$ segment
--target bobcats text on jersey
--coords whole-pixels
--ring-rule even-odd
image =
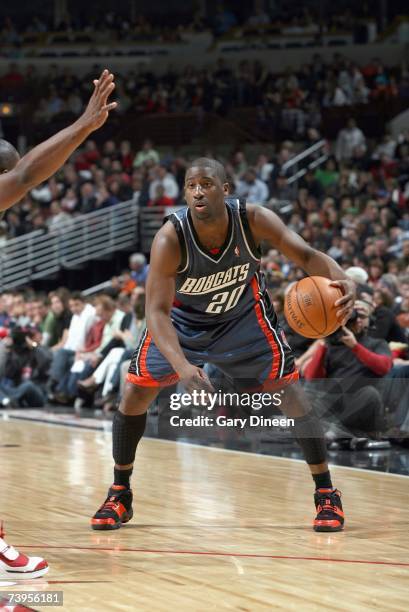
[[[248,263],[244,264],[238,265],[229,268],[210,275],[197,278],[188,277],[178,291],[185,294],[202,294],[209,293],[217,289],[222,289],[234,285],[247,279],[250,267]]]

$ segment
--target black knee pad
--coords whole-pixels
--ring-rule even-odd
[[[134,462],[136,449],[139,442],[143,435],[145,428],[147,415],[145,413],[141,415],[131,416],[125,415],[121,412],[117,411],[114,416],[112,428],[113,452],[113,456],[114,460],[117,465],[127,465]]]

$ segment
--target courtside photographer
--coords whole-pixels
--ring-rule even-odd
[[[46,396],[44,389],[50,363],[49,352],[34,341],[36,330],[17,326],[11,330],[10,335],[5,339],[6,347],[6,358],[4,376],[0,381],[0,396],[2,405],[12,407],[43,407],[46,402]]]
[[[338,438],[331,443],[331,447],[356,448],[357,443],[356,436],[362,436],[377,439],[385,428],[384,406],[377,382],[388,373],[392,366],[392,356],[386,340],[371,337],[368,333],[370,325],[370,309],[364,301],[356,301],[353,313],[347,324],[334,333],[318,343],[312,358],[304,372],[307,381],[320,379],[319,392],[316,384],[309,383],[308,388],[318,395],[317,410],[332,423],[336,422],[349,432],[347,436],[336,433],[332,428],[328,434],[329,439]],[[358,444],[361,449],[371,447],[371,440],[365,439]]]

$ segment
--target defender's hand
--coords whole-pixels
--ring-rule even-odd
[[[94,91],[90,99],[86,109],[83,114],[79,119],[90,132],[99,129],[106,121],[110,111],[117,107],[117,102],[108,103],[108,99],[115,87],[114,79],[114,75],[105,69],[102,73],[99,79],[94,80]]]
[[[343,293],[343,297],[339,299],[335,302],[335,306],[339,308],[337,312],[337,316],[342,326],[347,322],[351,315],[353,311],[354,305],[356,298],[356,287],[355,283],[351,279],[344,280],[333,281],[329,284],[331,286],[340,288]]]
[[[192,391],[199,391],[204,390],[207,392],[213,393],[214,389],[209,379],[205,373],[202,369],[196,366],[189,364],[188,366],[178,373],[180,377],[180,381],[184,387],[187,393],[192,393]]]
[[[343,334],[340,338],[340,339],[345,345],[351,349],[353,349],[357,344],[358,343],[356,338],[352,331],[347,328],[343,326],[342,328]]]

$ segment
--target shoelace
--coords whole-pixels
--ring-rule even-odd
[[[111,510],[115,509],[119,501],[117,497],[111,496],[106,499],[106,500],[102,505],[99,510],[99,511],[106,510]]]
[[[338,507],[333,501],[332,497],[334,493],[330,494],[329,493],[329,497],[326,497],[325,500],[320,499],[318,505],[319,511],[334,511],[339,508]],[[328,494],[323,494],[326,495]]]

